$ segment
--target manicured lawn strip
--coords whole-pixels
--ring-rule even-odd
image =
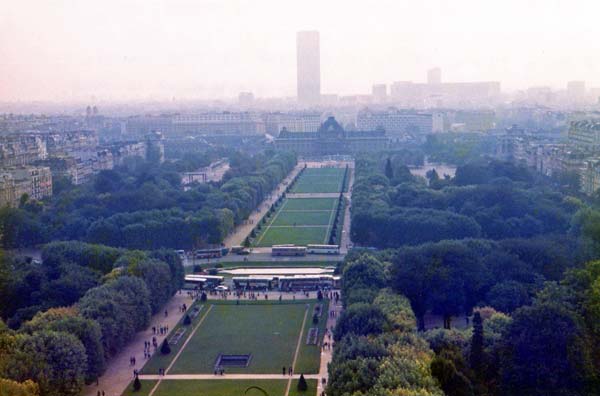
[[[284,207],[284,210],[330,210],[332,205],[332,200],[336,200],[338,198],[286,198],[287,203]]]
[[[319,339],[317,345],[307,345],[306,342],[307,337],[310,328],[315,326],[312,321],[312,316],[313,308],[316,303],[311,304],[309,315],[304,329],[302,341],[294,370],[295,374],[316,374],[319,372],[320,364],[321,345],[325,332],[327,321],[329,308],[329,300],[325,298],[322,302],[323,306],[323,312],[319,318],[319,322],[317,326],[319,329]]]
[[[317,388],[317,379],[306,379],[308,387],[307,391],[302,392],[298,391],[297,386],[298,388],[298,379],[294,379],[291,384],[289,392],[289,396],[316,396]]]
[[[151,348],[152,356],[148,362],[143,367],[141,373],[144,374],[158,374],[158,369],[162,368],[166,369],[187,339],[193,330],[195,326],[204,314],[208,306],[197,301],[188,308],[188,313],[191,313],[196,305],[202,307],[202,308],[196,317],[192,320],[192,324],[184,327],[183,322],[185,315],[179,321],[175,328],[170,330],[169,340],[178,328],[182,327],[186,328],[186,332],[176,345],[170,345],[171,349],[171,353],[167,355],[160,354],[160,344],[155,352],[153,347]],[[152,336],[148,336],[148,341],[151,341]],[[141,355],[138,359],[142,359]]]
[[[133,389],[133,381],[128,385],[126,389],[122,394],[122,396],[147,396],[151,390],[152,390],[155,385],[157,381],[155,380],[141,380],[142,387],[141,387],[140,391],[135,392]]]
[[[320,226],[321,227],[292,227],[270,228],[257,246],[262,247],[266,247],[278,244],[294,244],[298,245],[317,244],[322,244],[324,239],[326,239],[328,228]]]
[[[253,386],[257,386],[263,389],[271,396],[284,396],[287,380],[283,379],[279,380],[234,380],[220,379],[218,380],[163,380],[154,395],[157,396],[242,396],[249,387]],[[249,390],[247,396],[264,396],[263,393],[257,390]]]
[[[279,214],[276,220],[272,224],[272,226],[282,226],[305,225],[327,225],[329,212],[327,211],[284,211]]]
[[[215,362],[219,354],[252,354],[252,359],[249,366],[245,368],[226,368],[226,373],[277,373],[281,371],[281,367],[291,364],[305,309],[305,304],[282,304],[274,303],[262,305],[258,304],[234,304],[214,305],[212,310],[189,342],[186,348],[175,363],[169,374],[213,373]]]
[[[333,193],[342,191],[343,188],[342,183],[345,168],[307,168],[302,174],[294,186],[292,190],[293,193]]]

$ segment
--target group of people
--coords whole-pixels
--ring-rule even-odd
[[[162,326],[162,325],[157,327],[155,326],[152,327],[153,334],[167,335],[165,334],[167,334],[169,330],[169,326],[168,325]],[[154,336],[153,339],[155,338]]]
[[[158,374],[159,376],[163,376],[165,375],[165,371],[167,371],[163,368],[159,368],[158,370]]]
[[[152,349],[152,346],[155,352],[158,347],[158,343],[156,337],[152,336],[152,342],[148,341],[144,341],[144,357],[145,359],[149,359],[152,355],[151,347]]]
[[[214,375],[219,375],[223,376],[225,372],[224,368],[220,366],[219,367],[215,367],[214,371]]]
[[[187,306],[184,302],[179,308],[179,312],[181,313],[185,313],[187,310]]]
[[[294,367],[290,366],[289,367],[287,370],[287,374],[290,376],[294,375],[293,374],[293,368]],[[284,365],[282,368],[282,375],[286,376],[286,368]]]
[[[330,350],[333,348],[334,344],[334,343],[332,340],[332,331],[331,331],[328,329],[326,329],[325,332],[325,336],[327,339],[327,341],[323,340],[324,341],[322,345],[322,350]]]
[[[131,356],[130,359],[130,366],[135,366],[136,364],[136,360],[135,356]]]

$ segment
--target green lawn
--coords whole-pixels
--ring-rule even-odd
[[[302,392],[298,391],[297,387],[299,379],[294,379],[291,384],[289,394],[289,396],[315,396],[317,391],[317,380],[315,379],[306,379],[307,385],[308,385],[308,389],[306,391]]]
[[[232,304],[214,305],[212,309],[168,374],[213,373],[215,362],[219,354],[252,354],[252,360],[247,368],[227,368],[225,372],[234,373],[277,373],[281,371],[281,367],[291,365],[305,311],[305,303],[289,304],[261,304],[239,305]]]
[[[283,379],[279,380],[235,380],[220,379],[216,380],[163,380],[154,394],[156,396],[243,396],[248,388],[253,386],[257,386],[265,390],[271,396],[284,396],[287,384],[287,380]],[[248,391],[247,396],[264,396],[262,392],[253,389]],[[307,381],[310,390],[310,381]],[[304,394],[309,395],[309,393]]]
[[[342,184],[345,169],[341,168],[306,168],[303,172],[294,186],[291,191],[293,193],[332,193],[341,192],[344,186]]]
[[[263,226],[260,234],[255,237],[254,246],[267,247],[277,244],[294,244],[298,245],[315,244],[323,244],[328,242],[329,232],[329,227],[333,220],[333,216],[339,200],[335,198],[294,198],[290,199],[286,199],[278,212],[270,218],[268,225]]]
[[[286,199],[282,208],[282,211],[291,210],[331,210],[334,208],[335,202],[338,198],[290,198]]]
[[[263,389],[271,396],[282,396],[284,395],[288,380],[283,378],[280,380],[230,380],[226,379],[204,380],[163,380],[153,395],[157,396],[238,396],[243,395],[247,389],[253,386],[257,386]],[[308,387],[307,391],[301,392],[297,390],[298,379],[294,379],[291,383],[289,396],[316,396],[317,380],[311,379],[306,380]],[[140,391],[134,393],[131,383],[121,396],[147,396],[157,381],[151,380],[141,380],[142,386]],[[260,391],[251,388],[246,395],[250,396],[264,396]]]
[[[255,246],[268,247],[278,244],[294,244],[298,245],[317,244],[322,244],[327,243],[328,227],[319,227],[288,227],[270,228]]]
[[[128,385],[126,389],[122,394],[122,396],[147,396],[155,385],[157,381],[153,380],[142,380],[141,382],[142,386],[140,390],[140,391],[135,392],[133,389],[133,381]],[[100,391],[102,387],[100,386]]]
[[[309,225],[328,225],[329,223],[331,212],[330,210],[323,210],[319,211],[283,211],[279,213],[272,225],[277,226]]]
[[[315,326],[312,321],[312,311],[314,304],[312,305],[304,329],[303,338],[294,369],[295,374],[315,374],[319,373],[321,348],[319,347],[324,336],[329,309],[329,300],[322,300],[323,310],[319,319],[319,323]],[[308,332],[311,327],[319,327],[319,342],[315,345],[307,345],[306,342]]]

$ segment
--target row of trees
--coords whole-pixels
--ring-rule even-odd
[[[297,160],[293,154],[269,152],[249,156],[241,153],[229,153],[230,168],[220,182],[193,185],[187,190],[182,189],[180,172],[204,163],[187,158],[160,164],[130,158],[124,165],[111,170],[101,171],[91,182],[84,185],[58,188],[53,198],[40,202],[24,202],[20,208],[0,208],[0,224],[3,228],[1,243],[6,248],[26,247],[58,239],[74,239],[120,247],[143,249],[174,248],[189,249],[211,244],[219,244],[232,229],[250,214],[295,166]]]
[[[174,251],[160,250],[147,252],[119,249],[74,241],[69,242],[56,242],[46,245],[42,252],[42,261],[23,260],[10,257],[5,258],[2,265],[6,274],[0,285],[0,294],[3,302],[0,306],[0,318],[4,319],[11,328],[18,328],[23,322],[32,318],[37,312],[56,307],[70,306],[80,300],[87,291],[100,285],[105,281],[123,275],[132,275],[143,279],[151,293],[151,303],[154,310],[183,285],[184,271],[180,259]]]
[[[30,262],[24,269],[22,263],[4,259],[0,268],[0,295],[10,303],[2,307],[2,314],[13,330],[0,321],[0,376],[20,383],[31,378],[39,387],[40,395],[78,395],[84,383],[91,383],[104,372],[107,359],[118,353],[137,332],[146,328],[153,313],[157,313],[168,300],[183,284],[184,270],[178,255],[172,251],[162,250],[149,252],[125,250],[73,241],[52,243],[44,247],[42,263]],[[87,274],[93,282],[81,283],[82,274]],[[47,292],[54,289],[54,295]]]
[[[415,331],[415,319],[407,299],[384,288],[385,280],[383,264],[374,257],[367,255],[361,255],[344,262],[343,277],[344,289],[342,295],[345,309],[340,316],[334,332],[336,344],[329,368],[329,381],[326,394],[334,396],[352,395],[377,395],[390,394],[443,396],[442,392],[432,375],[429,366],[434,356],[427,344]]]

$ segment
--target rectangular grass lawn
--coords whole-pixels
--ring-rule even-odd
[[[233,304],[215,305],[181,354],[168,374],[180,374],[213,373],[215,363],[219,354],[252,354],[249,366],[244,368],[226,367],[226,373],[280,373],[283,366],[288,366],[292,363],[305,312],[306,303],[275,304],[237,305]]]
[[[293,227],[277,227],[269,228],[256,246],[262,247],[266,247],[278,244],[294,244],[298,245],[317,244],[322,244],[327,243],[328,227],[324,226],[312,227]]]
[[[306,168],[290,192],[295,193],[332,193],[341,192],[343,188],[342,182],[345,169],[341,168]]]
[[[154,394],[154,396],[243,396],[248,388],[253,386],[257,386],[263,389],[271,396],[284,396],[287,384],[287,380],[283,379],[277,380],[235,380],[220,379],[216,380],[163,380]],[[265,396],[258,390],[249,390],[246,396]],[[316,387],[313,393],[306,392],[300,393],[308,396],[314,396],[316,392]],[[312,388],[310,381],[307,381],[310,391]],[[293,393],[290,389],[290,395],[299,393]]]
[[[329,233],[329,227],[339,200],[335,198],[291,198],[285,200],[281,208],[273,217],[268,225],[263,228],[262,232],[254,242],[255,246],[266,247],[278,244],[294,244],[298,245],[315,244],[326,244]]]
[[[309,211],[294,211],[282,210],[273,221],[272,226],[282,226],[305,225],[319,225],[326,226],[329,224],[331,216],[331,210]]]
[[[281,210],[283,211],[292,210],[331,210],[335,209],[335,204],[338,198],[288,198],[284,203],[284,205]]]

